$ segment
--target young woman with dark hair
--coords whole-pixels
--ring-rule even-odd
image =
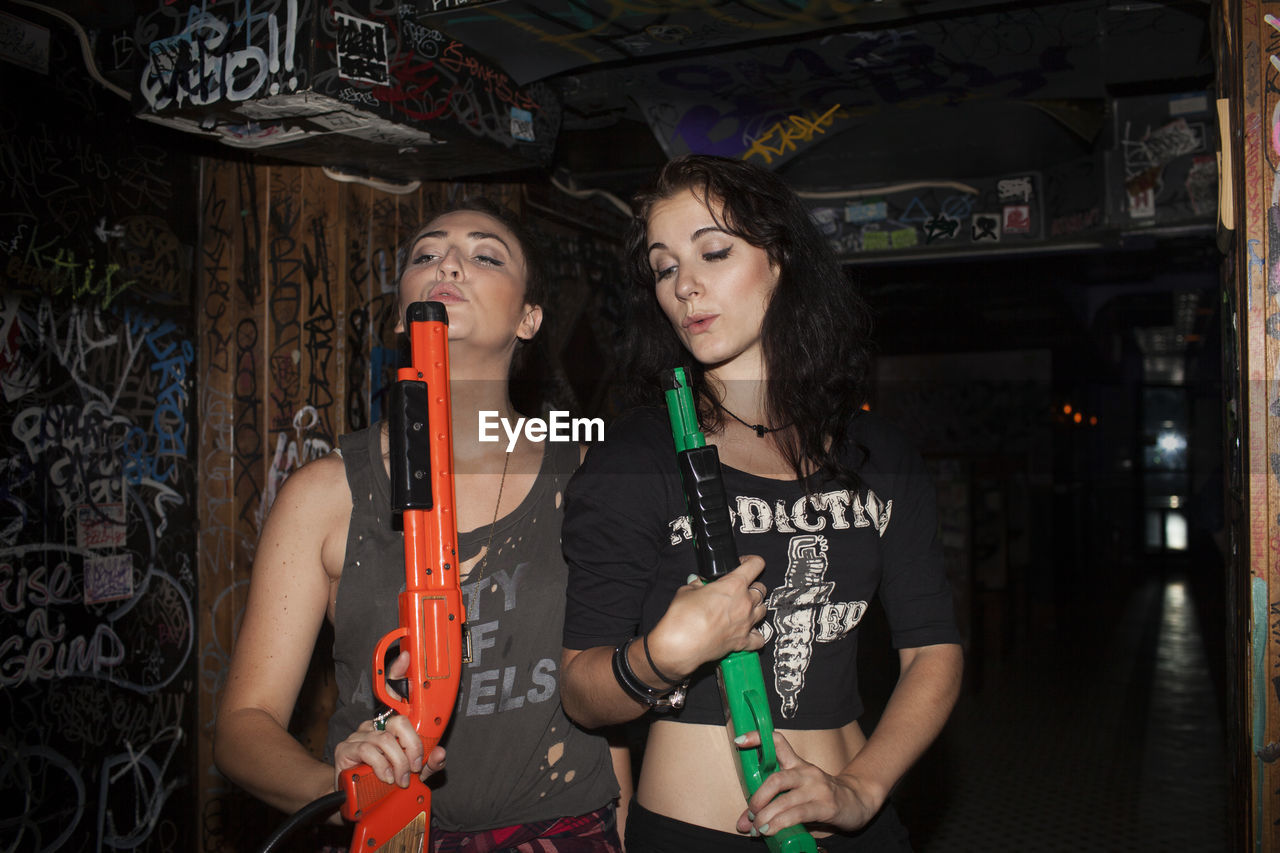
[[[383,423],[340,437],[340,451],[307,464],[287,479],[268,515],[256,553],[249,595],[215,729],[215,760],[221,771],[252,794],[288,813],[336,789],[339,772],[366,763],[384,780],[407,786],[413,772],[433,786],[430,850],[501,850],[575,853],[619,851],[614,798],[631,787],[626,748],[611,751],[604,739],[571,725],[560,708],[558,663],[566,570],[559,543],[564,488],[582,458],[578,444],[531,442],[524,434],[513,448],[480,439],[478,411],[515,419],[510,387],[513,358],[540,331],[547,284],[534,241],[517,221],[486,201],[464,203],[433,217],[408,241],[400,255],[399,312],[424,299],[442,302],[448,313],[456,510],[463,596],[474,643],[472,661],[463,668],[458,704],[441,746],[428,755],[407,719],[393,715],[381,730],[373,725],[372,658],[377,642],[398,626],[398,594],[405,584],[403,535],[391,526],[388,431]],[[324,761],[314,759],[287,729],[323,620],[333,623],[337,694]]]
[[[776,299],[770,298],[759,332],[768,386],[761,415],[763,423],[789,423],[795,428],[777,432],[772,439],[797,477],[805,476],[807,463],[815,463],[828,475],[848,475],[839,462],[846,425],[869,393],[871,314],[859,294],[843,274],[833,252],[811,222],[799,198],[774,174],[739,161],[691,156],[674,161],[661,172],[654,186],[636,197],[637,219],[629,232],[626,259],[632,286],[625,292],[633,321],[627,327],[626,349],[632,389],[643,386],[650,399],[662,369],[690,361],[694,391],[708,426],[718,430],[729,415],[719,395],[708,389],[707,366],[691,360],[676,330],[654,296],[654,277],[643,223],[654,206],[686,189],[704,198],[723,199],[720,209],[706,211],[717,227],[762,250],[777,273]]]
[[[563,540],[570,571],[565,628],[563,701],[570,716],[588,728],[619,723],[655,710],[626,838],[628,852],[760,849],[762,836],[804,822],[827,851],[911,849],[888,797],[894,786],[940,731],[958,695],[963,659],[937,537],[933,488],[921,459],[886,423],[862,409],[869,383],[868,311],[795,195],[773,173],[736,161],[694,154],[670,162],[638,201],[627,247],[631,305],[627,360],[633,387],[645,387],[654,408],[636,408],[616,420],[604,442],[593,446],[568,492]],[[738,549],[746,555],[737,570],[707,585],[696,578],[696,560],[658,377],[673,366],[689,366],[702,427],[720,454]],[[745,802],[714,674],[715,662],[737,650],[760,650],[782,768]],[[900,678],[874,732],[861,730],[856,661],[859,622],[875,595],[884,606],[900,665]],[[753,733],[731,742],[742,750],[759,746]],[[680,683],[688,684],[682,708],[670,706]]]

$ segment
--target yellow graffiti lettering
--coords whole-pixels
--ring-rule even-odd
[[[809,143],[816,135],[825,134],[825,129],[833,124],[841,108],[839,103],[820,115],[811,112],[808,116],[794,115],[788,116],[786,120],[775,123],[769,130],[754,140],[741,159],[747,160],[754,156],[762,156],[766,164],[771,164],[775,156],[780,156],[797,148],[797,143]]]

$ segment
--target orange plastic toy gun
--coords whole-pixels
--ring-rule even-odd
[[[410,720],[423,742],[424,758],[441,739],[456,703],[462,669],[464,609],[460,588],[453,479],[448,346],[448,319],[443,303],[418,301],[408,307],[406,325],[411,345],[411,367],[400,367],[397,383],[391,388],[389,420],[392,509],[403,517],[406,587],[399,597],[399,628],[383,637],[374,652],[374,692],[383,703]],[[356,823],[351,851],[425,851],[430,812],[430,789],[414,774],[407,789],[381,781],[367,764],[344,772],[342,783],[346,796],[341,815]],[[388,651],[396,641],[410,656],[405,699],[388,691],[384,663]]]

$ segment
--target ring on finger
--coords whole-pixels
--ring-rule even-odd
[[[386,725],[386,720],[395,712],[390,708],[388,708],[375,716],[372,721],[374,730],[379,731],[385,731]]]
[[[764,591],[754,586],[748,587],[751,592],[757,593],[760,597],[760,604],[764,604],[766,599],[766,595]]]

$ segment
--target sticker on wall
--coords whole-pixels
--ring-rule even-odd
[[[390,77],[386,45],[385,26],[381,23],[363,19],[339,12],[334,12],[338,23],[337,56],[338,74],[340,78],[379,85],[389,85]]]
[[[887,219],[887,204],[883,199],[865,202],[850,202],[846,204],[844,211],[844,218],[847,223],[861,223],[882,221]]]
[[[1003,208],[1002,229],[1005,234],[1026,234],[1031,232],[1031,217],[1030,206],[1026,204],[1007,205]]]
[[[940,214],[927,220],[924,225],[925,239],[926,244],[932,243],[942,240],[950,240],[955,238],[960,232],[962,221],[942,214]]]
[[[1211,155],[1201,155],[1195,157],[1187,175],[1185,185],[1193,211],[1198,215],[1209,215],[1217,209],[1218,171],[1216,157]]]
[[[840,228],[837,219],[837,211],[829,207],[820,207],[810,210],[810,217],[822,235],[826,237],[834,237],[838,235]]]
[[[899,250],[919,245],[919,231],[913,227],[880,229],[876,228],[867,228],[862,231],[861,250],[865,252]]]
[[[891,232],[887,231],[875,230],[867,229],[862,232],[862,238],[861,249],[866,252],[881,251],[887,251],[892,249],[891,238]]]
[[[50,50],[50,33],[48,29],[6,13],[0,13],[0,58],[47,76],[49,72]]]
[[[84,604],[91,604],[131,598],[134,594],[132,555],[125,553],[90,557],[86,558],[84,564]]]
[[[416,14],[421,16],[455,11],[464,7],[469,9],[475,7],[500,2],[505,2],[505,0],[433,0],[428,4],[421,4],[421,8],[416,9]]]
[[[1155,187],[1149,183],[1136,190],[1128,189],[1128,211],[1130,216],[1135,219],[1155,218]]]
[[[77,547],[82,549],[105,548],[119,548],[124,546],[126,531],[124,506],[120,502],[96,505],[81,505],[77,508],[76,533]]]
[[[996,184],[1000,202],[1030,202],[1033,196],[1033,183],[1030,176],[1002,179]]]
[[[1209,101],[1206,93],[1184,93],[1169,97],[1169,115],[1176,116],[1194,115],[1209,112]]]
[[[510,118],[511,134],[514,139],[519,141],[532,142],[536,141],[532,113],[528,110],[516,107],[512,107],[510,111]]]
[[[1165,165],[1182,156],[1205,150],[1205,132],[1204,125],[1200,123],[1189,123],[1183,118],[1179,118],[1151,132],[1139,142],[1142,152],[1153,166]]]
[[[970,237],[973,242],[999,242],[1001,238],[1001,215],[993,213],[975,213],[971,220],[970,227]]]

